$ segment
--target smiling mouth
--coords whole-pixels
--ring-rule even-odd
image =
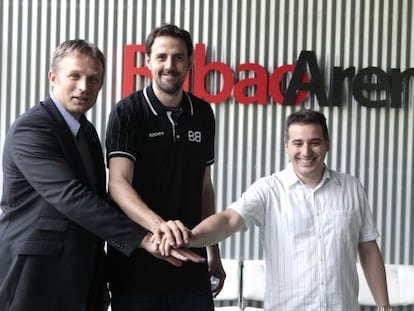
[[[180,74],[176,71],[172,70],[164,70],[166,71],[162,71],[161,74],[163,76],[177,76]]]
[[[167,74],[162,74],[162,78],[163,77],[167,79],[176,79],[178,75],[174,73],[165,73]]]
[[[314,163],[314,159],[313,158],[311,159],[299,159],[299,163],[305,166],[309,166],[313,164]]]
[[[82,102],[86,102],[88,101],[88,97],[84,96],[74,96],[73,98],[77,100]]]

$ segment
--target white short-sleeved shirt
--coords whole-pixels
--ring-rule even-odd
[[[374,225],[366,194],[360,182],[352,176],[326,169],[320,184],[314,189],[300,182],[290,164],[287,169],[256,181],[239,199],[229,207],[240,213],[246,224],[245,230],[254,224],[260,228],[260,235],[265,254],[266,274],[265,310],[295,310],[308,311],[319,310],[359,311],[358,298],[358,278],[356,268],[358,243],[375,240],[379,235]]]

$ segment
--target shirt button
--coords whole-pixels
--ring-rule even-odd
[[[116,248],[123,249],[124,247],[123,243],[122,243],[119,241],[114,241],[113,244]]]

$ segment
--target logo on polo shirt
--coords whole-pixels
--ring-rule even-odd
[[[193,131],[189,130],[188,133],[188,139],[190,142],[194,142],[201,143],[201,131]]]
[[[151,138],[152,138],[165,135],[164,131],[160,131],[158,132],[152,132],[147,135]]]

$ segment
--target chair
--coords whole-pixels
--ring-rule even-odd
[[[387,280],[387,284],[390,302],[391,306],[402,306],[414,304],[414,265],[408,265],[386,264],[385,267]],[[370,291],[361,266],[358,262],[357,264],[357,268],[359,279],[359,293],[358,300],[361,305],[370,306],[374,306],[376,305],[373,297]]]
[[[216,311],[241,311],[240,304],[240,297],[241,263],[238,259],[222,259],[223,267],[226,273],[226,279],[222,290],[216,298],[214,299],[216,307],[215,308]],[[230,304],[230,306],[220,306],[225,304]]]
[[[265,310],[261,307],[254,307],[248,305],[255,303],[259,305],[263,306],[264,299],[265,285],[265,267],[264,260],[245,260],[243,263],[242,286],[242,303],[244,311],[261,311]]]

